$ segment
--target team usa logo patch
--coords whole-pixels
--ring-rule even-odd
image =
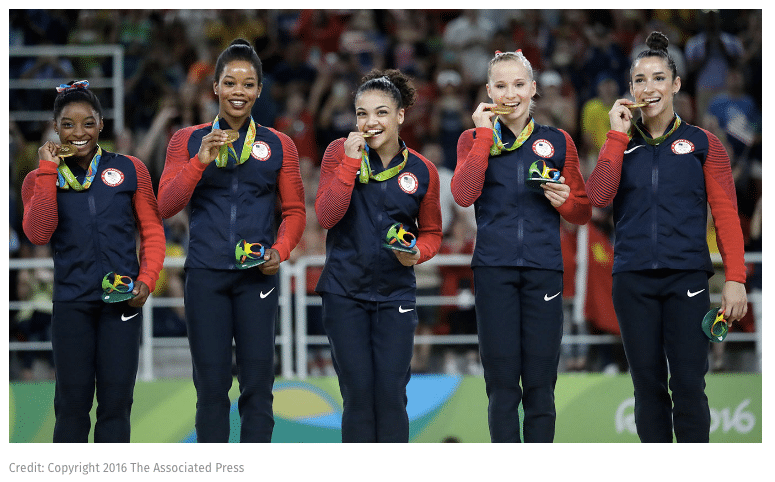
[[[692,152],[696,149],[692,142],[684,139],[679,139],[672,143],[671,147],[672,151],[676,154],[687,154]]]
[[[549,158],[553,156],[555,152],[553,145],[547,140],[543,139],[538,139],[533,143],[532,148],[535,154],[541,157],[545,158]]]
[[[415,175],[409,172],[405,172],[398,176],[398,182],[399,186],[404,192],[408,194],[412,194],[416,192],[418,188],[419,183]]]
[[[115,187],[121,184],[124,180],[124,176],[122,172],[117,169],[113,168],[108,168],[102,172],[101,176],[103,183],[111,187]]]
[[[271,150],[267,143],[262,141],[258,141],[253,144],[251,151],[251,156],[255,158],[260,161],[264,161],[268,160],[271,156]]]

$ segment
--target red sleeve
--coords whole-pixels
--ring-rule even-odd
[[[283,163],[277,179],[278,187],[278,197],[280,202],[282,221],[278,229],[277,239],[272,248],[279,252],[281,261],[287,260],[291,252],[301,240],[306,223],[306,213],[304,189],[301,177],[297,148],[289,136],[270,128],[280,139],[283,147]]]
[[[481,194],[489,158],[489,150],[493,142],[492,129],[482,127],[467,130],[459,137],[457,149],[457,162],[451,183],[451,191],[457,204],[463,207],[471,206]],[[476,139],[472,136],[476,131]]]
[[[726,280],[746,283],[746,272],[744,260],[744,241],[737,208],[735,187],[729,159],[727,154],[718,138],[710,132],[702,129],[706,134],[709,142],[709,150],[703,168],[707,197],[716,230],[717,242],[724,266]]]
[[[315,209],[318,220],[323,228],[330,229],[340,221],[349,207],[352,192],[355,182],[356,174],[360,167],[361,160],[347,157],[344,152],[344,138],[333,141],[327,148],[322,159],[319,184],[316,196]]]
[[[438,173],[435,165],[414,151],[411,152],[416,155],[424,162],[429,172],[430,179],[428,188],[421,202],[418,217],[418,223],[419,231],[416,245],[420,252],[420,257],[418,264],[422,263],[432,258],[437,254],[441,244],[442,238],[442,224],[440,202],[440,183]]]
[[[583,178],[580,171],[578,155],[576,147],[572,139],[567,132],[561,130],[565,136],[566,140],[566,156],[564,166],[561,173],[571,190],[569,198],[560,206],[557,209],[561,216],[569,222],[579,225],[586,224],[591,218],[591,205],[586,192]]]
[[[193,131],[203,126],[205,124],[182,129],[176,132],[171,139],[168,145],[164,169],[159,183],[158,206],[161,217],[166,219],[180,212],[188,203],[195,188],[207,166],[199,161],[198,154],[190,159],[187,147],[188,141]]]
[[[24,209],[23,214],[23,230],[26,236],[33,244],[44,245],[48,243],[58,224],[58,208],[56,196],[57,165],[51,161],[39,160],[39,167],[28,174],[24,179],[21,192]]]
[[[601,150],[595,167],[586,184],[586,192],[593,206],[602,208],[610,205],[618,190],[621,174],[624,152],[629,141],[627,134],[618,131],[610,130],[606,136],[606,141]]]
[[[153,292],[164,262],[166,245],[164,230],[153,191],[150,175],[144,163],[132,156],[126,156],[133,162],[137,176],[137,188],[132,199],[136,225],[140,239],[139,256],[140,268],[137,280],[146,284],[151,292]]]

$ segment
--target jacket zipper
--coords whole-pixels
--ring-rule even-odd
[[[99,273],[105,274],[109,273],[104,268],[102,264],[102,253],[100,241],[100,234],[98,228],[99,223],[97,219],[96,204],[93,193],[93,191],[89,190],[87,196],[88,205],[92,224],[93,238],[95,246],[96,258]],[[110,268],[111,272],[114,268]],[[117,273],[122,275],[124,273]]]
[[[659,201],[658,196],[658,180],[659,170],[658,157],[659,144],[654,147],[652,158],[652,195],[653,199],[651,200],[652,212],[652,228],[651,232],[652,244],[652,269],[657,269],[659,264],[658,253],[658,205]]]

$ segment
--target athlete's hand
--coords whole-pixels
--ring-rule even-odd
[[[39,159],[49,161],[55,163],[58,167],[61,158],[56,155],[58,148],[57,144],[51,141],[47,141],[44,145],[39,148],[38,153]]]
[[[416,246],[413,248],[416,252],[413,254],[406,252],[394,250],[394,253],[401,264],[408,267],[417,264],[420,258],[420,251]]]
[[[265,250],[264,258],[266,262],[258,266],[259,270],[266,275],[273,275],[278,272],[281,260],[279,253],[275,248],[269,248]]]
[[[725,319],[730,327],[734,321],[738,321],[746,315],[748,309],[747,296],[744,284],[733,281],[726,281],[722,291],[721,311],[725,314]]]
[[[366,145],[366,141],[364,137],[362,132],[358,131],[350,132],[347,138],[344,143],[344,149],[346,157],[361,159],[361,152],[365,149]]]
[[[559,180],[562,184],[550,183],[546,183],[541,186],[543,188],[545,196],[550,202],[553,207],[557,208],[563,204],[569,198],[571,190],[569,185],[565,184],[565,179],[562,175]]]
[[[227,135],[225,131],[220,129],[213,129],[211,132],[203,137],[198,154],[199,161],[203,164],[209,164],[215,160],[219,153],[220,147],[226,144]]]
[[[628,99],[617,99],[609,113],[609,119],[612,130],[618,131],[626,134],[630,129],[633,116],[632,112],[626,105],[634,103]]]
[[[474,123],[475,127],[484,127],[492,129],[493,127],[493,123],[492,119],[496,114],[490,110],[484,110],[487,109],[491,109],[497,107],[497,104],[487,103],[480,103],[476,110],[472,115],[472,119]]]
[[[136,295],[128,301],[129,306],[133,307],[138,308],[142,307],[145,303],[150,293],[149,287],[145,283],[141,281],[136,281],[132,294]]]

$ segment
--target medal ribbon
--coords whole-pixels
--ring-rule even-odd
[[[240,157],[238,157],[232,143],[229,143],[220,147],[219,153],[216,159],[216,165],[220,168],[227,167],[229,155],[233,157],[238,165],[243,163],[247,160],[251,153],[252,146],[256,135],[256,124],[251,115],[250,122],[241,153]],[[219,119],[217,115],[213,123],[212,129],[219,129]]]
[[[505,147],[502,141],[502,128],[500,124],[498,116],[496,116],[493,125],[493,144],[490,149],[490,155],[495,156],[500,155],[503,150],[510,151],[514,150],[521,146],[530,136],[534,129],[534,120],[532,117],[526,126],[522,131],[510,147]]]
[[[650,145],[658,145],[671,135],[680,126],[681,122],[681,118],[677,115],[675,115],[675,120],[671,129],[665,134],[657,138],[651,138],[639,127],[637,121],[634,125],[646,143]]]
[[[373,174],[370,164],[368,154],[369,148],[367,144],[361,155],[361,166],[358,181],[366,185],[370,179],[377,181],[382,181],[390,179],[399,173],[406,165],[408,158],[408,150],[405,146],[402,152],[403,156],[403,161],[399,164],[376,174]]]
[[[101,148],[98,146],[97,152],[89,165],[83,184],[79,183],[69,167],[67,165],[63,159],[58,167],[58,172],[57,187],[64,189],[68,189],[71,187],[77,191],[82,191],[88,189],[92,183],[98,169],[98,166],[101,158],[102,152]]]

